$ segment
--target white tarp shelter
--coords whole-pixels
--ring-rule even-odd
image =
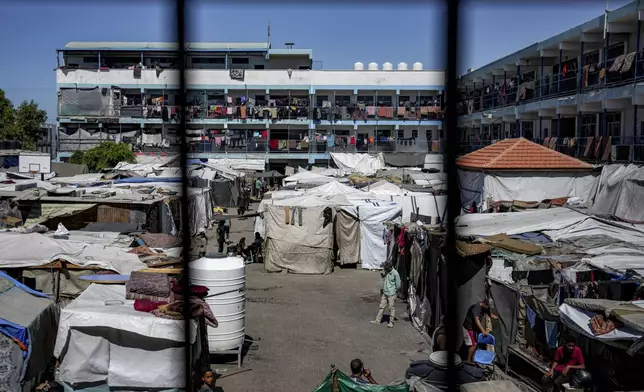
[[[291,176],[287,177],[283,179],[283,186],[286,186],[294,184],[323,184],[337,180],[335,178],[322,175],[308,171],[304,169],[300,168],[298,172]]]
[[[587,202],[589,209],[593,214],[614,216],[620,219],[632,222],[644,222],[644,211],[641,207],[644,203],[644,167],[637,165],[620,165],[617,164],[604,166]]]
[[[148,267],[139,260],[138,256],[127,252],[127,249],[69,240],[60,240],[38,233],[24,234],[20,233],[6,232],[0,234],[0,243],[2,243],[2,255],[0,259],[0,268],[23,268],[40,266],[51,262],[60,259],[82,267],[87,267],[91,266],[114,271],[125,275]]]
[[[367,269],[381,269],[383,264],[387,258],[387,246],[383,240],[384,223],[388,221],[400,222],[402,213],[402,207],[394,202],[389,202],[362,200],[352,200],[352,207],[343,207],[342,211],[346,212],[358,222],[359,234],[359,258],[362,268]],[[343,250],[349,255],[353,255],[355,251],[354,245],[343,239],[347,234],[349,238],[354,238],[354,235],[347,230],[347,224],[337,227],[342,230],[336,234],[341,261],[343,258]]]
[[[385,161],[382,153],[374,155],[355,153],[330,153],[331,157],[336,165],[341,171],[342,173],[349,174],[359,174],[367,176],[371,176],[376,175],[377,171],[385,168]]]
[[[292,273],[307,274],[330,274],[333,269],[333,253],[334,241],[333,222],[334,208],[327,206],[313,206],[301,207],[266,205],[263,213],[265,224],[265,253],[264,260],[266,272],[280,272],[285,270]]]
[[[191,333],[190,344],[198,354],[197,324],[193,319],[188,324],[183,320],[175,320],[159,318],[149,313],[136,311],[133,306],[134,301],[125,299],[125,286],[92,284],[77,298],[61,311],[60,319],[54,352],[54,356],[60,361],[60,377],[66,384],[93,383],[104,383],[113,388],[129,389],[162,389],[181,388],[185,386],[185,348],[184,328],[188,325]]]
[[[488,202],[501,201],[538,201],[566,197],[579,197],[587,201],[596,178],[592,165],[522,138],[506,139],[461,157],[457,159],[458,171],[462,205],[467,210],[473,202],[487,210]]]

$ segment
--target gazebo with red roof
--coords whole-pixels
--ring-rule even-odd
[[[524,138],[514,138],[501,141],[456,159],[461,189],[461,200],[464,206],[469,206],[474,200],[478,205],[487,201],[539,201],[558,198],[578,196],[585,200],[588,196],[594,183],[596,174],[593,165],[532,142]]]

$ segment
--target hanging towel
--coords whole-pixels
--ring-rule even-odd
[[[327,147],[331,147],[335,146],[335,135],[329,135],[327,139]]]
[[[368,106],[366,111],[368,116],[375,116],[376,113],[375,106]]]
[[[621,69],[621,73],[625,73],[629,71],[630,71],[631,68],[634,61],[635,56],[636,52],[632,52],[628,54],[627,54],[625,58],[624,63]]]
[[[270,149],[274,149],[272,150],[278,149],[279,145],[279,141],[274,139],[270,140],[269,140],[268,144]]]
[[[247,107],[245,106],[241,106],[240,109],[240,115],[241,119],[246,119],[247,113]]]
[[[589,157],[590,154],[592,150],[594,139],[592,136],[587,138],[587,143],[585,148],[584,155],[582,155],[586,158]]]
[[[526,313],[526,318],[528,321],[531,328],[535,328],[534,327],[536,323],[536,314],[526,303],[526,309],[527,315]]]
[[[609,72],[616,72],[620,71],[624,64],[624,63],[626,56],[627,55],[619,55],[614,61],[610,69],[609,68]]]
[[[278,143],[278,148],[279,150],[283,150],[288,148],[288,141],[286,140],[279,140]]]
[[[550,348],[556,348],[557,346],[557,341],[558,329],[557,322],[547,321],[544,320],[545,326],[545,334],[547,343]]]
[[[284,207],[285,219],[285,223],[286,225],[290,224],[290,208],[288,207]]]
[[[603,161],[609,161],[611,157],[612,149],[612,136],[609,136],[605,138],[605,145],[602,158]]]
[[[399,106],[397,109],[397,116],[402,117],[406,116],[405,115],[405,107]]]
[[[291,215],[290,225],[294,226],[295,224],[296,217],[298,212],[298,209],[294,207],[292,211],[292,217]]]
[[[601,148],[604,142],[602,136],[598,136],[595,143],[594,152],[594,157],[596,158],[600,158]]]
[[[386,115],[386,107],[378,107],[378,117],[384,118]]]
[[[543,145],[544,146],[548,147],[549,145],[550,137],[546,137],[544,140]]]
[[[586,88],[588,86],[588,82],[589,70],[590,66],[588,65],[587,65],[582,68],[582,88]]]
[[[355,138],[356,137],[352,136],[350,138],[350,145],[355,145],[356,141],[355,142]]]
[[[557,139],[558,138],[554,137],[550,139],[549,146],[550,149],[555,150],[556,148],[557,143]]]

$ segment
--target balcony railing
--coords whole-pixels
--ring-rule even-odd
[[[644,55],[640,55],[640,60],[636,61],[635,53],[630,53],[613,58],[603,63],[588,65],[575,69],[565,69],[559,73],[547,75],[534,80],[517,82],[516,77],[507,79],[506,83],[497,83],[493,86],[488,86],[471,92],[459,102],[459,115],[466,115],[479,112],[527,103],[534,101],[566,96],[588,91],[633,84],[644,80]],[[637,78],[635,73],[637,69]]]

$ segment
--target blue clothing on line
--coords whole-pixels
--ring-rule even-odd
[[[526,306],[527,316],[526,316],[531,328],[534,328],[536,321],[536,314],[526,303]]]
[[[556,348],[557,346],[557,341],[558,329],[557,322],[549,321],[545,321],[544,319],[545,327],[545,333],[547,342],[549,347],[552,348]]]

